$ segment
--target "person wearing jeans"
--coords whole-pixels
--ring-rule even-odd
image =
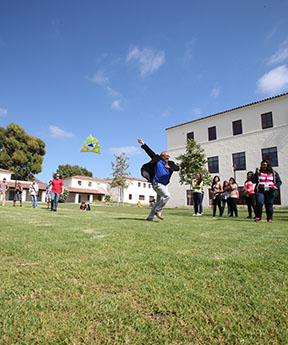
[[[265,205],[267,219],[267,222],[272,223],[273,217],[273,206],[275,194],[275,191],[279,189],[282,183],[279,174],[275,171],[273,169],[270,162],[266,160],[262,160],[260,170],[256,169],[256,171],[253,177],[252,181],[257,184],[256,191],[256,215],[255,222],[262,222],[262,213],[264,203]]]
[[[34,178],[29,188],[29,194],[32,202],[32,206],[33,208],[37,208],[38,206],[37,200],[39,188],[37,183],[35,179]]]
[[[55,179],[53,179],[48,190],[48,193],[52,192],[51,193],[51,211],[57,211],[60,195],[63,195],[64,189],[64,184],[58,173],[56,173]]]
[[[161,153],[160,155],[155,154],[144,142],[141,138],[136,140],[143,146],[141,146],[151,159],[151,161],[147,163],[142,166],[141,171],[142,176],[152,183],[152,187],[157,195],[156,201],[146,221],[153,221],[155,214],[158,219],[163,220],[162,210],[170,198],[167,186],[174,171],[179,171],[179,167],[174,162],[169,160],[170,156],[166,151]]]

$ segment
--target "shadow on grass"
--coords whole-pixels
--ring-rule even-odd
[[[114,219],[121,220],[132,220],[136,221],[134,220],[139,221],[146,221],[146,219],[144,218],[139,218],[125,217],[118,217]]]

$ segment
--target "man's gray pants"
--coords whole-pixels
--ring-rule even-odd
[[[152,208],[150,213],[148,217],[149,220],[153,220],[154,217],[156,213],[161,213],[161,212],[163,208],[166,204],[170,198],[170,194],[168,191],[168,190],[167,186],[164,185],[156,182],[156,183],[152,185],[152,189],[153,188],[157,195],[156,201],[154,206]]]

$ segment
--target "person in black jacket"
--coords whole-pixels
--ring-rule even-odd
[[[141,146],[151,159],[151,161],[145,164],[141,168],[141,175],[151,183],[153,188],[157,195],[156,201],[147,219],[148,221],[152,221],[155,216],[163,221],[162,210],[170,198],[170,195],[168,191],[167,186],[169,183],[172,175],[174,171],[179,171],[179,167],[174,162],[169,160],[170,156],[169,156],[168,152],[164,151],[160,155],[156,154],[146,145],[142,139],[137,139]]]

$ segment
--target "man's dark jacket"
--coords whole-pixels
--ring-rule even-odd
[[[141,174],[147,181],[152,182],[154,175],[155,167],[158,161],[162,160],[161,159],[160,155],[156,154],[145,144],[143,145],[141,145],[141,146],[149,156],[151,159],[151,161],[145,164],[141,167]],[[170,182],[170,179],[173,173],[173,171],[179,171],[179,166],[178,166],[172,161],[168,161],[167,166],[168,164],[170,168],[169,171],[170,173],[168,183]]]

